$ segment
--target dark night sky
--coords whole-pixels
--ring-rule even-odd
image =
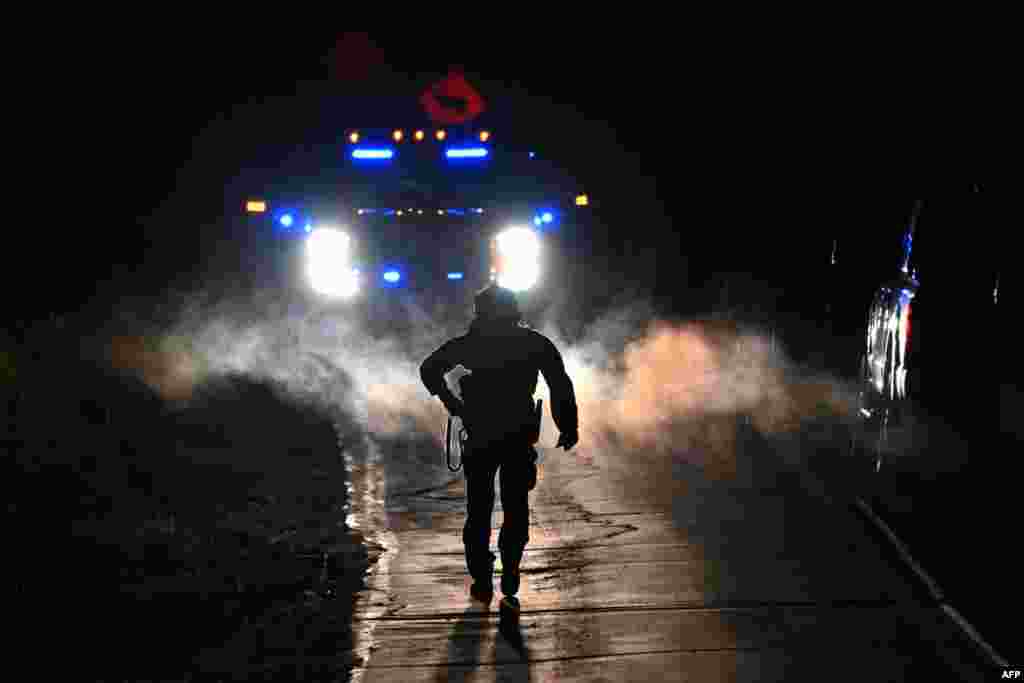
[[[911,210],[906,187],[873,186],[870,181],[884,173],[861,172],[843,163],[835,132],[819,126],[829,99],[745,66],[726,76],[713,67],[723,62],[721,55],[685,51],[667,35],[629,43],[616,34],[580,34],[574,41],[543,35],[500,38],[488,32],[448,40],[444,31],[410,40],[403,34],[381,38],[287,30],[280,34],[189,27],[188,32],[122,33],[115,40],[91,42],[52,73],[47,85],[73,106],[74,116],[59,116],[58,143],[78,165],[69,175],[86,208],[54,265],[63,278],[22,301],[28,311],[73,310],[105,281],[116,283],[103,291],[153,288],[173,277],[214,239],[227,188],[252,167],[277,167],[292,149],[331,132],[323,112],[312,111],[323,98],[369,94],[414,99],[420,88],[455,65],[463,68],[509,121],[570,164],[587,170],[587,181],[659,255],[659,271],[673,272],[673,255],[686,251],[690,283],[722,270],[747,270],[794,288],[818,272],[796,272],[804,263],[826,263],[834,236],[840,235],[850,259],[889,249],[898,256],[899,233]],[[971,185],[950,183],[950,190],[969,198]],[[658,275],[661,290],[679,286]],[[934,209],[921,222],[938,222]],[[864,247],[859,235],[876,234]]]

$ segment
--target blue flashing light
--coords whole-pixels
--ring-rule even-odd
[[[393,283],[397,283],[401,278],[400,273],[396,270],[388,270],[383,274],[383,278],[386,282]]]
[[[387,216],[392,216],[396,213],[394,209],[385,209],[382,213]]]
[[[488,149],[481,147],[472,147],[468,148],[451,148],[445,151],[448,159],[475,159],[486,158],[489,153]]]
[[[289,228],[293,225],[294,221],[293,215],[289,213],[284,213],[279,219],[280,224],[285,228]]]
[[[447,212],[449,215],[453,215],[464,216],[466,212],[462,209],[448,209]]]
[[[540,216],[535,216],[533,220],[535,226],[540,227],[542,224],[542,220]]]
[[[530,159],[534,159],[536,155],[535,152],[531,152],[533,151],[529,152],[529,157]]]
[[[554,218],[552,212],[544,212],[541,216],[541,220],[545,223],[551,223]]]
[[[462,280],[465,275],[461,272],[450,272],[446,274],[448,280]]]
[[[304,231],[307,233],[311,233],[313,228],[312,224],[311,223],[307,223],[304,227]]]
[[[389,148],[357,148],[352,151],[352,158],[359,160],[391,160],[394,156],[394,150]]]

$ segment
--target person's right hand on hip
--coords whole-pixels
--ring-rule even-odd
[[[567,432],[561,433],[555,448],[564,448],[565,452],[571,449],[578,443],[579,439],[578,432]]]
[[[457,398],[450,390],[445,390],[437,395],[449,413],[454,417],[459,417],[465,419],[465,406],[462,401]]]

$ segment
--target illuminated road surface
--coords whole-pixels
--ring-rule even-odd
[[[460,474],[450,476],[435,450],[395,452],[366,440],[345,457],[370,463],[353,468],[354,520],[382,550],[355,607],[356,659],[353,681],[676,681],[911,680],[931,673],[938,680],[983,680],[971,650],[849,508],[808,493],[799,474],[786,470],[766,443],[752,438],[738,456],[736,476],[714,481],[692,466],[623,453],[636,467],[619,475],[580,454],[547,450],[543,478],[531,496],[531,540],[523,562],[522,611],[517,629],[499,615],[500,589],[489,608],[469,599],[461,539],[465,487]],[[498,501],[494,520],[493,549],[502,517]]]

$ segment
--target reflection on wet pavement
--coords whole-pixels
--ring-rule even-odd
[[[372,567],[355,609],[356,641],[363,653],[352,680],[372,681],[511,680],[802,680],[815,677],[844,660],[845,673],[867,680],[900,680],[916,671],[949,671],[955,664],[957,643],[935,606],[925,604],[907,576],[894,567],[850,510],[808,492],[801,475],[771,451],[785,446],[741,429],[734,477],[710,476],[683,456],[667,461],[624,452],[640,470],[634,478],[616,476],[573,454],[547,453],[546,475],[531,497],[531,537],[523,562],[522,610],[518,631],[503,629],[497,599],[488,607],[470,600],[461,543],[463,481],[422,487],[417,495],[388,496],[401,510],[379,509],[390,535],[381,555],[389,560]],[[437,450],[437,471],[447,473]],[[502,522],[499,502],[493,528]],[[390,468],[371,471],[386,479]]]

